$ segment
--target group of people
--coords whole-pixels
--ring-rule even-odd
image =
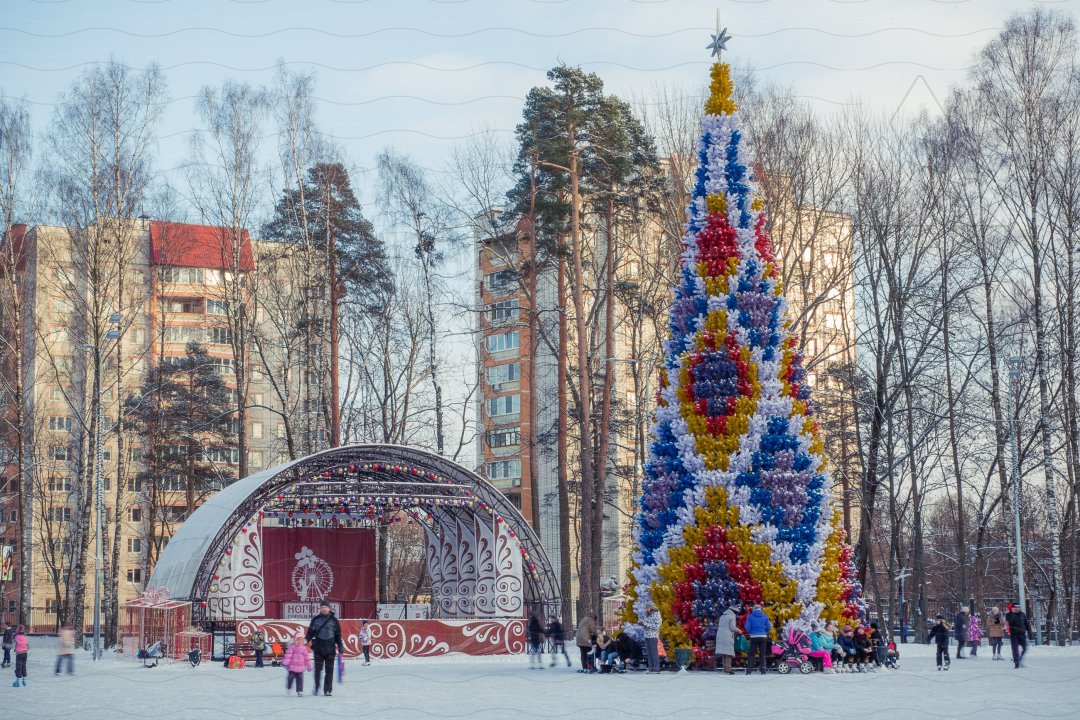
[[[937,614],[929,635],[929,641],[936,644],[936,663],[938,671],[947,671],[950,666],[949,640],[951,636],[957,642],[956,659],[966,659],[963,650],[967,645],[972,659],[976,657],[984,634],[977,614],[972,612],[965,606],[958,611],[950,628],[942,614]],[[1002,649],[1004,638],[1009,637],[1014,668],[1020,668],[1027,649],[1027,639],[1031,632],[1030,621],[1019,605],[1008,603],[1004,614],[996,605],[986,613],[986,636],[989,641],[993,660],[1004,660]]]
[[[579,650],[581,666],[578,673],[620,673],[635,665],[645,663],[641,646],[626,633],[612,634],[600,627],[595,613],[588,613],[580,619],[575,636],[575,643]],[[527,630],[528,652],[530,660],[530,669],[542,669],[545,642],[549,647],[551,656],[549,667],[553,667],[557,664],[560,654],[567,667],[573,666],[565,648],[565,633],[563,623],[556,617],[549,618],[546,627],[542,623],[539,616],[534,612],[530,617]],[[659,615],[653,609],[656,620],[654,641],[659,641]],[[659,662],[657,657],[655,671],[659,672]]]
[[[297,696],[303,696],[305,672],[314,671],[314,682],[313,695],[331,696],[333,691],[333,678],[338,655],[344,653],[340,621],[333,612],[329,602],[323,600],[318,614],[312,619],[306,631],[298,629],[285,651],[281,664],[287,671],[286,694],[290,695],[295,691]],[[249,639],[255,654],[255,667],[263,667],[263,656],[267,645],[266,639],[261,630],[256,630]],[[357,634],[363,651],[365,665],[370,665],[371,628],[365,618]]]
[[[898,655],[894,643],[887,642],[874,622],[869,627],[845,625],[842,629],[831,621],[823,627],[817,622],[811,624],[811,632],[807,638],[796,638],[801,644],[798,649],[818,661],[825,672],[856,672],[873,671],[884,665],[895,666]],[[724,674],[734,674],[733,664],[737,653],[736,640],[745,637],[746,660],[745,672],[767,674],[772,645],[770,635],[773,625],[760,604],[753,604],[740,629],[739,619],[746,611],[746,607],[738,603],[728,607],[719,619],[714,652],[719,658]]]
[[[286,651],[282,663],[288,672],[286,683],[286,694],[291,694],[294,684],[297,696],[303,696],[304,672],[314,670],[314,695],[332,696],[334,673],[337,655],[344,654],[341,626],[328,601],[321,601],[319,613],[311,620],[307,631],[297,630],[296,635]],[[364,665],[370,665],[370,652],[371,636],[368,621],[364,619],[358,632],[364,658]]]
[[[27,669],[27,659],[29,647],[28,639],[23,625],[14,626],[11,622],[6,622],[2,638],[3,659],[0,668],[6,668],[11,666],[11,656],[13,651],[15,658],[15,679],[12,687],[26,686]]]
[[[13,652],[15,657],[14,668],[15,677],[12,687],[25,687],[27,683],[27,663],[29,651],[29,640],[23,625],[16,626],[8,620],[5,624],[2,640],[3,657],[0,668],[11,667],[11,656]],[[75,641],[73,627],[68,624],[63,624],[58,634],[58,651],[55,669],[55,674],[59,675],[63,666],[69,675],[74,673],[74,659]]]

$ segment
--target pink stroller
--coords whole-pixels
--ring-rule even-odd
[[[801,674],[810,674],[816,669],[810,655],[811,643],[805,633],[795,628],[790,628],[786,637],[772,647],[773,654],[778,656],[777,661],[777,671],[782,674],[789,674],[792,670],[797,668]]]

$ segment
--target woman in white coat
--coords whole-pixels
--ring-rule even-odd
[[[734,639],[736,634],[740,633],[737,623],[737,619],[742,610],[741,605],[735,604],[728,607],[719,619],[716,634],[714,654],[721,657],[724,674],[733,674],[732,663],[735,653]]]

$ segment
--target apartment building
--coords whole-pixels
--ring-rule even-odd
[[[111,545],[115,523],[119,523],[119,596],[121,604],[141,590],[149,575],[150,547],[160,548],[187,514],[183,477],[159,478],[154,483],[157,522],[149,523],[151,489],[138,475],[149,452],[183,452],[187,448],[151,448],[129,429],[123,436],[124,477],[117,483],[120,455],[116,421],[127,416],[150,367],[184,356],[188,342],[199,342],[232,393],[236,390],[236,370],[228,308],[238,286],[253,317],[253,332],[263,337],[265,353],[250,352],[247,418],[247,472],[255,472],[287,459],[280,376],[272,383],[269,367],[279,367],[280,326],[266,318],[254,295],[257,244],[244,231],[232,242],[233,233],[211,226],[140,220],[109,228],[17,227],[9,241],[18,241],[23,258],[18,277],[24,296],[24,353],[22,385],[30,433],[26,439],[24,465],[33,496],[31,609],[50,613],[73,583],[71,529],[79,510],[94,499],[94,477],[79,483],[91,465],[95,354],[89,338],[101,337],[102,465],[107,544]],[[0,437],[0,478],[0,546],[9,559],[0,578],[2,609],[9,618],[17,606],[18,512],[14,460],[17,450],[8,438]],[[207,442],[199,451],[215,477],[198,492],[200,497],[236,479],[241,464],[237,447]],[[87,571],[93,573],[96,538],[91,538]],[[1,331],[10,332],[14,325],[9,315]],[[315,443],[326,436],[324,429],[312,433]],[[265,284],[271,288],[280,278],[270,277]],[[105,333],[121,330],[119,340]],[[288,272],[272,263],[273,272]],[[92,245],[104,253],[86,250]]]

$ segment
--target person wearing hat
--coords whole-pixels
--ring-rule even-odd
[[[366,618],[362,622],[362,623],[357,635],[361,645],[364,658],[364,666],[370,666],[370,660],[371,629]]]
[[[1008,628],[1014,664],[1014,668],[1020,668],[1022,659],[1026,655],[1027,645],[1027,638],[1031,631],[1031,627],[1026,613],[1017,605],[1010,603],[1005,618]]]
[[[291,693],[294,682],[297,696],[302,696],[303,690],[304,673],[313,667],[311,656],[305,641],[305,632],[299,628],[295,634],[293,640],[285,654],[282,663],[288,672],[286,690],[287,695]]]
[[[320,603],[320,612],[312,620],[305,636],[314,654],[314,694],[320,694],[320,676],[326,671],[321,686],[324,696],[330,696],[332,691],[335,662],[337,652],[344,652],[340,623],[334,614],[328,601],[324,600]]]
[[[944,620],[944,616],[938,613],[935,617],[935,622],[929,634],[928,640],[936,641],[936,664],[939,671],[948,671],[950,664],[950,660],[948,647],[949,639],[949,629]]]
[[[742,613],[742,608],[737,602],[728,607],[720,617],[717,626],[714,654],[721,658],[723,673],[733,675],[732,665],[735,654],[735,635],[742,633],[737,624],[738,616]]]
[[[1004,659],[1001,654],[1006,625],[1004,617],[998,606],[994,606],[987,615],[986,622],[986,632],[992,653],[992,659],[996,661]]]
[[[752,612],[748,616],[745,623],[746,632],[750,640],[750,655],[747,663],[746,674],[752,674],[756,658],[758,671],[762,674],[767,674],[767,664],[769,648],[769,634],[771,630],[771,622],[760,604],[754,604]]]
[[[646,611],[646,615],[641,622],[644,632],[648,669],[648,673],[656,673],[660,672],[658,644],[662,619],[655,605],[649,604]]]

